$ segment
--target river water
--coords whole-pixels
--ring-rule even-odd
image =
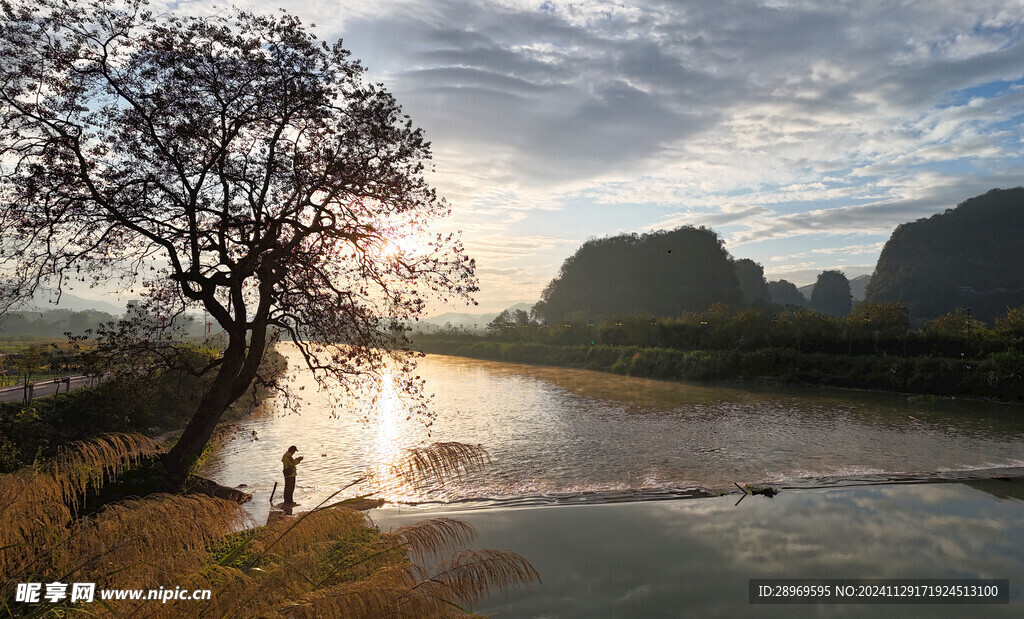
[[[306,400],[299,413],[289,413],[280,402],[270,402],[267,410],[240,423],[225,445],[206,465],[204,475],[255,494],[247,509],[265,521],[274,484],[281,481],[281,454],[293,443],[302,455],[295,498],[306,510],[341,490],[337,498],[375,493],[389,503],[370,514],[384,528],[440,514],[464,518],[480,530],[479,546],[520,551],[541,571],[543,586],[491,599],[480,610],[512,617],[767,616],[1019,616],[1024,610],[1024,482],[993,479],[955,483],[878,484],[887,480],[914,481],[989,476],[983,470],[1024,467],[1024,415],[1021,407],[981,402],[911,402],[905,396],[837,390],[663,382],[585,371],[428,355],[416,370],[426,381],[436,418],[429,428],[410,414],[394,388],[347,396],[320,393],[293,348],[283,345],[295,389]],[[749,605],[746,595],[749,578],[1010,578],[1010,606]],[[455,441],[484,445],[492,461],[484,470],[439,486],[349,484],[371,470],[380,470],[406,450],[433,441]],[[771,484],[784,490],[773,499],[741,496],[733,484]],[[660,500],[725,492],[733,495],[692,500]]]
[[[244,421],[205,471],[226,486],[244,484],[258,506],[281,476],[281,454],[293,443],[306,458],[299,468],[297,495],[304,505],[314,504],[363,475],[392,461],[405,449],[434,441],[457,441],[485,446],[492,461],[483,471],[436,488],[388,487],[379,495],[391,502],[484,500],[505,504],[668,496],[696,487],[726,491],[750,483],[812,485],[828,481],[1024,466],[1024,422],[1020,407],[978,402],[911,403],[903,396],[840,390],[796,389],[678,383],[626,377],[590,371],[492,362],[455,357],[427,356],[416,370],[426,381],[436,418],[430,428],[410,413],[395,389],[385,388],[374,404],[366,394],[337,398],[319,392],[293,348],[283,345],[297,392],[306,400],[298,413],[290,413],[277,401],[266,413]],[[339,496],[355,496],[375,489],[364,484],[350,488]]]

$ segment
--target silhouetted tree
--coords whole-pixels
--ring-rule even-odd
[[[41,1],[3,4],[0,28],[0,192],[0,244],[6,272],[1,296],[7,307],[29,296],[40,283],[99,282],[114,274],[146,290],[151,310],[171,318],[190,306],[203,307],[226,334],[226,347],[212,370],[216,374],[178,442],[165,457],[166,466],[181,477],[202,450],[222,414],[252,383],[274,328],[292,337],[318,380],[337,379],[381,367],[391,356],[407,362],[407,343],[398,322],[421,314],[425,294],[462,297],[474,291],[473,265],[452,236],[409,239],[450,210],[423,178],[430,146],[386,90],[363,82],[363,67],[339,44],[320,43],[293,15],[260,16],[238,10],[204,17],[155,17],[137,0],[120,7],[102,2]],[[415,393],[417,384],[410,377],[402,386]]]
[[[826,270],[819,275],[810,300],[811,307],[817,311],[836,317],[845,317],[851,312],[851,297],[849,281],[841,271],[831,270]]]
[[[527,312],[521,309],[513,309],[509,308],[501,312],[493,319],[488,324],[486,328],[489,330],[499,332],[503,329],[507,328],[528,326],[532,324],[530,316]]]

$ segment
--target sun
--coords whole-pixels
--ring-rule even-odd
[[[387,261],[395,261],[402,257],[403,253],[402,248],[396,243],[390,240],[385,239],[383,242],[378,254],[381,259]]]
[[[415,255],[420,246],[419,239],[416,234],[405,234],[407,235],[383,236],[379,237],[374,244],[372,251],[373,255],[382,262],[395,263],[406,260]]]

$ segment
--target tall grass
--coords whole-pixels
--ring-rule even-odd
[[[2,609],[12,616],[63,616],[71,610],[99,616],[176,617],[375,617],[388,616],[429,617],[460,616],[491,591],[528,586],[540,578],[524,558],[509,551],[465,550],[476,534],[467,523],[443,518],[428,520],[385,532],[374,526],[364,514],[337,504],[258,527],[237,503],[202,495],[152,495],[108,505],[93,514],[79,514],[85,496],[134,463],[155,453],[159,446],[140,435],[114,435],[70,445],[48,464],[0,476],[0,585]],[[210,601],[98,601],[88,604],[53,603],[29,604],[13,601],[17,582],[95,582],[98,589],[212,589]],[[413,480],[456,475],[486,462],[486,453],[478,447],[444,443],[410,452],[391,472]]]

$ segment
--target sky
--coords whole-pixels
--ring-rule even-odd
[[[735,258],[750,258],[762,264],[767,278],[810,284],[822,270],[839,268],[851,278],[871,272],[894,226],[942,211],[986,190],[1024,185],[1024,1],[705,1],[563,2],[550,0],[292,1],[284,5],[324,40],[340,39],[368,69],[370,79],[384,83],[432,143],[436,172],[429,178],[454,208],[444,227],[461,230],[468,251],[477,261],[479,311],[497,311],[519,302],[534,303],[567,257],[589,238],[694,225],[714,228]],[[226,11],[229,3],[185,1],[153,6],[176,12]],[[234,0],[238,7],[259,11],[277,10],[282,0]]]

